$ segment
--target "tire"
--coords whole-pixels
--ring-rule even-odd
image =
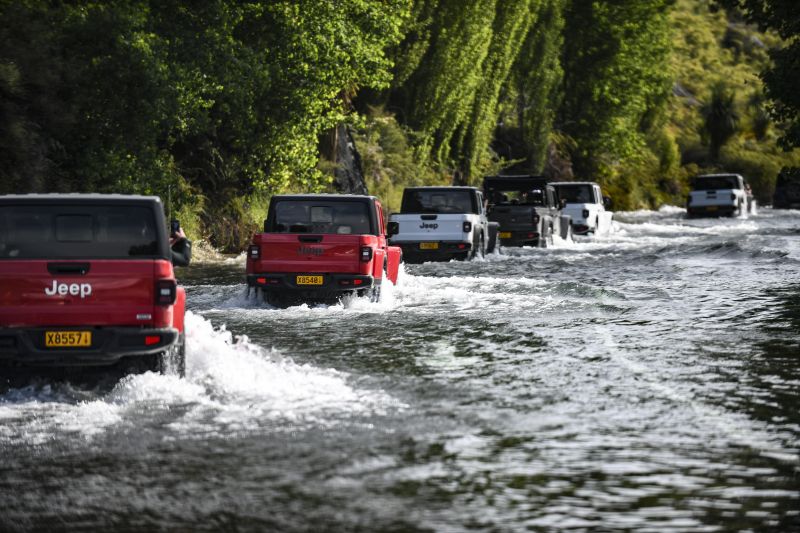
[[[174,374],[182,378],[185,377],[185,356],[186,352],[185,337],[185,333],[180,333],[178,340],[172,347],[166,351],[156,355],[156,367],[155,371],[163,375]]]
[[[182,378],[185,377],[185,358],[186,352],[185,337],[185,333],[180,333],[178,339],[175,344],[165,351],[155,354],[132,359],[139,359],[135,365],[126,365],[124,372],[126,374],[142,373],[148,371],[164,375],[176,375]]]
[[[473,248],[468,257],[471,261],[472,260],[479,257],[484,259],[485,255],[485,243],[484,238],[482,232],[477,242],[473,241]]]
[[[537,242],[537,247],[540,248],[547,248],[548,246],[547,237],[545,233],[545,229],[546,227],[544,222],[542,222],[542,227],[540,231],[540,236]]]
[[[263,298],[265,302],[269,305],[279,309],[284,309],[290,306],[286,299],[282,297],[278,294],[271,292],[263,291]]]
[[[488,243],[486,249],[486,253],[490,254],[494,252],[497,247],[498,234],[497,227],[490,223],[488,230],[489,236]]]

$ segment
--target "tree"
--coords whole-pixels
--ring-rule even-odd
[[[555,126],[575,140],[577,149],[572,155],[576,174],[591,179],[623,159],[635,158],[645,147],[644,133],[652,126],[651,117],[658,114],[653,112],[664,105],[670,89],[668,62],[670,47],[667,15],[672,0],[571,0],[565,12],[565,38],[562,61],[564,71],[563,98]]]
[[[784,134],[781,141],[785,149],[800,146],[800,92],[797,88],[800,83],[800,32],[800,19],[797,15],[798,4],[796,0],[716,0],[720,5],[741,10],[747,20],[764,28],[776,31],[786,42],[785,47],[769,52],[774,65],[761,74],[765,84],[766,94],[774,103],[772,114],[775,120],[784,126]]]
[[[522,140],[525,147],[525,166],[531,173],[540,173],[545,166],[547,150],[560,97],[559,87],[562,81],[563,73],[560,58],[563,42],[565,0],[544,0],[537,11],[535,21],[519,54],[514,69],[512,84],[516,93],[515,109]]]
[[[708,135],[710,156],[713,163],[718,162],[721,148],[738,132],[739,116],[736,107],[734,93],[722,83],[718,83],[713,87],[710,102],[703,107],[704,125],[704,132]]]

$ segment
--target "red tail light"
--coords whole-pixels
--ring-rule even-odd
[[[258,245],[250,245],[248,249],[248,258],[255,260],[256,260],[260,259],[260,246]]]
[[[177,293],[177,284],[175,280],[166,280],[160,280],[156,282],[155,289],[155,301],[156,305],[167,306],[175,304]]]
[[[360,260],[363,262],[368,262],[372,260],[373,255],[373,251],[371,247],[367,246],[362,246],[360,252]]]
[[[151,336],[146,336],[145,339],[145,345],[148,346],[154,345],[160,343],[161,339],[162,338],[158,335],[155,335]]]

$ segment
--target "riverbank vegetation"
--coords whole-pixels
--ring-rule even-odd
[[[554,179],[598,179],[620,208],[654,207],[666,202],[682,205],[689,176],[701,171],[728,170],[746,174],[762,202],[769,199],[777,173],[783,165],[800,165],[797,144],[796,92],[782,90],[797,71],[785,66],[797,46],[796,29],[785,27],[758,6],[782,6],[787,0],[636,0],[579,2],[575,0],[343,0],[337,3],[306,0],[241,3],[225,0],[203,2],[169,1],[50,2],[1,0],[0,13],[0,192],[67,191],[131,192],[160,195],[192,235],[207,238],[217,247],[238,251],[264,217],[269,196],[279,192],[336,191],[335,173],[347,161],[356,161],[350,174],[362,174],[370,191],[396,210],[404,186],[420,184],[479,184],[484,175],[496,173],[543,173]],[[356,158],[343,158],[334,140],[345,124]]]

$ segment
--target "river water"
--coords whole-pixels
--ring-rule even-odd
[[[37,381],[0,390],[0,530],[89,530],[460,531],[581,530],[682,531],[800,531],[800,212],[764,210],[748,219],[686,220],[680,208],[618,214],[613,235],[544,249],[513,249],[470,263],[407,265],[398,283],[377,304],[355,299],[340,305],[272,309],[246,295],[242,259],[190,267],[182,276],[189,295],[187,378],[141,374],[111,385]]]

